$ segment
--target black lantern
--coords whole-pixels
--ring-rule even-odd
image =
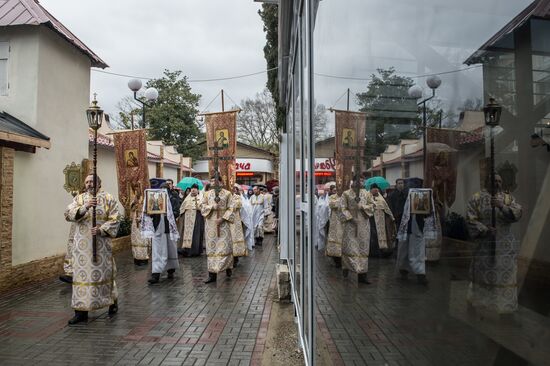
[[[97,130],[101,127],[103,118],[103,111],[98,105],[96,98],[96,94],[94,92],[94,99],[90,107],[86,111],[89,127],[94,131],[93,156],[93,189],[92,196],[95,200],[97,193]],[[94,234],[92,238],[93,240],[93,262],[96,263],[97,261],[97,238]],[[92,208],[92,227],[96,227],[97,222],[96,213],[96,208],[94,205]]]
[[[502,107],[498,104],[494,98],[490,98],[490,102],[484,107],[483,112],[484,110],[485,124],[488,126],[494,127],[499,125],[500,117],[501,117]]]
[[[103,111],[98,105],[98,103],[96,99],[96,95],[94,92],[94,100],[93,100],[91,105],[86,111],[89,127],[96,131],[101,127],[103,118]]]

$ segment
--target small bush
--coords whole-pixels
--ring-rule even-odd
[[[468,234],[467,224],[465,218],[461,215],[455,212],[452,212],[447,215],[445,219],[444,230],[444,235],[447,237],[460,240],[468,240],[469,235]]]
[[[132,222],[130,218],[128,217],[120,216],[117,221],[119,222],[119,226],[116,238],[126,236],[131,234],[131,226]]]

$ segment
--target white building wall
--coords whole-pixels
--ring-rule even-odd
[[[424,174],[423,169],[423,164],[422,160],[418,160],[416,161],[411,161],[409,167],[409,177],[413,178],[414,177],[423,178]]]
[[[2,108],[51,138],[51,149],[37,149],[35,154],[16,152],[14,166],[13,261],[15,265],[46,257],[65,253],[69,226],[62,215],[72,197],[63,189],[64,181],[63,168],[73,161],[78,163],[88,156],[88,129],[85,112],[89,104],[90,84],[90,60],[46,27],[17,27],[12,29],[14,36],[11,41],[13,52],[10,56],[10,87],[9,103],[2,104]]]
[[[398,164],[386,167],[386,175],[385,177],[388,182],[393,186],[395,184],[395,180],[399,178],[401,178],[401,165],[399,164]]]

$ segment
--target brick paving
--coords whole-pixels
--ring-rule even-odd
[[[67,326],[67,320],[73,315],[70,305],[71,287],[54,279],[2,295],[0,302],[0,365],[228,365],[259,365],[263,352],[271,308],[268,293],[274,284],[277,255],[273,237],[269,236],[249,257],[241,260],[231,279],[220,273],[216,285],[203,284],[207,274],[206,258],[180,258],[181,267],[173,281],[161,279],[161,283],[151,286],[146,282],[151,269],[134,267],[130,252],[126,251],[116,256],[118,272],[116,280],[119,288],[119,313],[110,319],[104,310],[91,313],[88,325]]]
[[[475,365],[525,365],[530,364],[515,354],[503,348],[479,331],[484,326],[466,320],[466,268],[452,266],[452,261],[443,259],[439,265],[427,267],[428,286],[418,285],[412,275],[407,282],[397,278],[394,259],[369,258],[369,275],[370,285],[358,284],[356,278],[343,279],[340,269],[335,268],[331,260],[320,254],[318,256],[317,291],[317,335],[322,336],[333,365]],[[521,324],[509,325],[496,321],[484,320],[501,332],[508,327],[514,327],[516,336],[521,337]],[[550,350],[537,345],[537,352],[545,352],[547,361],[550,356]],[[522,350],[529,355],[532,350]],[[462,308],[460,312],[455,311],[457,307]]]

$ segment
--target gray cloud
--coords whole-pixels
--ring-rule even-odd
[[[112,0],[79,1],[69,0],[41,0],[41,4],[110,65],[106,71],[148,77],[161,77],[164,69],[180,70],[191,79],[207,79],[245,74],[267,69],[263,53],[265,38],[262,22],[257,12],[261,6],[251,0],[164,0],[160,1]],[[201,108],[205,107],[222,88],[238,103],[244,98],[253,96],[264,88],[267,76],[263,74],[247,78],[217,82],[191,83],[193,91],[202,95]],[[108,113],[116,113],[116,103],[122,98],[131,94],[126,85],[128,79],[92,72],[91,92],[97,92],[101,104]],[[211,110],[221,109],[220,102],[212,104]],[[226,106],[232,104],[228,99]]]

